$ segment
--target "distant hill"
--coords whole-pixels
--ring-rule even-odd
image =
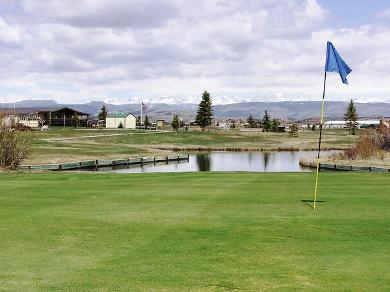
[[[214,114],[217,119],[230,118],[246,118],[251,114],[257,117],[263,116],[265,109],[270,113],[272,117],[284,119],[298,120],[314,118],[312,119],[318,119],[321,103],[320,101],[280,101],[278,102],[247,102],[214,106]],[[147,104],[146,114],[155,119],[160,118],[162,119],[171,120],[174,114],[178,114],[185,120],[193,120],[195,117],[197,105],[185,103],[181,104],[174,104],[157,103],[153,104]],[[66,106],[74,108],[81,111],[96,115],[104,103],[100,101],[93,101],[83,104],[59,104],[52,100],[26,100],[15,103],[17,108],[24,108],[55,107]],[[390,103],[355,103],[360,117],[390,117]],[[330,101],[325,102],[325,115],[327,119],[342,119],[348,102]],[[126,112],[131,112],[136,116],[140,114],[140,104],[123,104],[119,105],[111,104],[106,104],[109,111]],[[14,104],[0,104],[0,108],[12,108]]]

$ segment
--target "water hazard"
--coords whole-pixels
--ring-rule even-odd
[[[189,161],[173,162],[168,164],[162,163],[154,165],[150,164],[139,166],[141,165],[119,168],[104,168],[98,170],[120,173],[141,173],[164,172],[187,172],[210,171],[238,171],[261,172],[295,172],[312,171],[299,165],[299,160],[304,157],[307,158],[312,158],[316,157],[316,151],[274,151],[272,152],[214,152],[190,154]]]

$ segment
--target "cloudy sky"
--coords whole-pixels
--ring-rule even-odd
[[[167,0],[0,0],[0,102],[27,99],[53,99],[59,102],[86,102],[90,100],[100,100],[120,102],[132,102],[142,100],[149,102],[198,102],[203,89],[210,91],[216,103],[228,103],[242,101],[298,100],[317,100],[321,99],[326,43],[327,39],[332,42],[353,71],[349,76],[349,86],[343,85],[335,73],[328,78],[328,100],[390,101],[390,1],[383,0]]]

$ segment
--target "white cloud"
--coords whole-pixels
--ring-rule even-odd
[[[331,76],[328,89],[330,99],[344,99],[356,96],[389,100],[390,71],[389,66],[390,28],[384,24],[336,29],[325,26],[329,13],[314,0],[268,0],[264,1],[250,0],[206,0],[190,1],[168,0],[127,1],[121,0],[103,1],[81,0],[77,2],[60,0],[26,0],[21,2],[22,9],[0,18],[0,53],[0,95],[31,98],[52,98],[61,101],[87,101],[91,99],[121,99],[143,97],[153,101],[188,102],[197,100],[204,89],[209,90],[217,102],[264,99],[320,99],[326,41],[331,40],[353,70],[350,76],[350,87],[342,86],[336,76]]]

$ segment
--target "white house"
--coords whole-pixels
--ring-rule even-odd
[[[129,113],[109,113],[106,118],[106,128],[118,128],[122,123],[123,128],[131,129],[135,129],[136,127],[136,118],[133,114]]]

